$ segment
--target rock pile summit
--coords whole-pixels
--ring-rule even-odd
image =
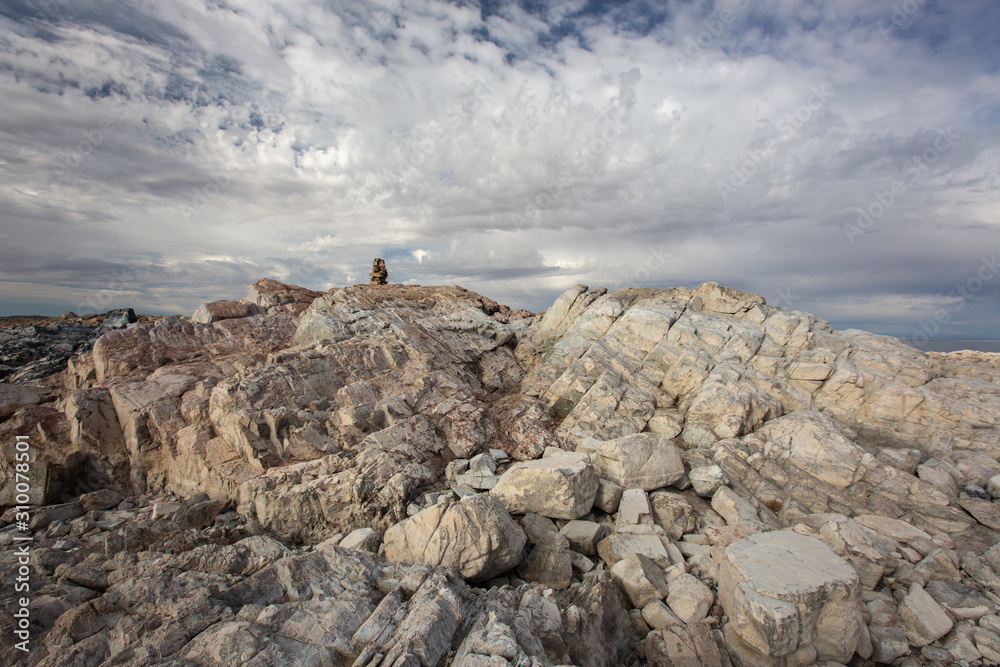
[[[855,330],[837,331],[811,314],[775,308],[759,296],[707,283],[691,289],[568,289],[543,315],[512,309],[457,286],[357,285],[321,292],[261,279],[241,301],[208,301],[189,320],[172,317],[107,331],[44,383],[0,384],[0,572],[5,583],[17,577],[16,538],[31,533],[30,653],[0,646],[0,663],[37,665],[353,665],[359,667],[611,666],[990,665],[1000,660],[1000,354],[925,354],[892,338]],[[15,449],[18,435],[31,446],[29,525],[17,523]],[[13,637],[17,593],[8,585],[0,593],[0,633]],[[371,281],[386,279],[376,259]]]

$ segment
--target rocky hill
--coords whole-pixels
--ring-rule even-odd
[[[492,666],[997,664],[1000,657],[1000,354],[924,354],[892,338],[854,330],[836,331],[813,315],[768,306],[761,297],[707,283],[694,290],[570,288],[542,316],[511,309],[457,286],[361,285],[321,293],[262,279],[240,301],[206,302],[190,319],[166,318],[107,331],[61,373],[34,384],[0,383],[0,459],[1,630],[8,639],[27,626],[28,653],[5,641],[0,663],[39,665],[219,665]],[[15,588],[24,543],[30,552],[30,593],[25,615]],[[16,477],[17,442],[31,443],[27,483]],[[19,493],[30,495],[28,517],[18,515]]]

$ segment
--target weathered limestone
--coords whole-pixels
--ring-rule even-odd
[[[780,663],[790,665],[804,665],[824,660],[846,663],[858,648],[862,624],[857,573],[819,540],[788,531],[760,533],[726,547],[719,575],[719,600],[731,621],[725,628],[729,652],[737,651],[748,664]]]
[[[650,633],[646,638],[646,654],[650,667],[722,667],[723,663],[717,645],[707,624],[697,623],[686,626],[671,625]]]
[[[521,551],[527,540],[523,531],[510,518],[503,506],[497,499],[482,495],[473,495],[456,502],[448,502],[432,506],[392,527],[384,535],[385,556],[392,561],[415,561],[437,566],[455,567],[464,578],[472,581],[485,581],[517,565],[522,557]]]
[[[505,472],[490,492],[492,496],[500,500],[511,514],[520,514],[530,512],[553,518],[576,519],[590,511],[598,488],[598,479],[593,465],[569,456],[555,456],[533,461],[516,463]]]
[[[1000,474],[1000,361],[987,355],[929,355],[864,331],[837,332],[811,315],[768,307],[762,299],[707,283],[697,289],[573,289],[538,319],[457,287],[354,286],[322,293],[260,280],[242,301],[207,304],[193,323],[173,317],[107,332],[92,353],[71,360],[64,389],[47,378],[45,392],[0,416],[0,442],[30,433],[34,450],[32,521],[39,542],[31,558],[41,586],[31,608],[46,655],[39,664],[167,661],[338,664],[635,664],[715,664],[711,648],[722,645],[719,663],[785,665],[851,660],[939,662],[981,659],[997,649],[1000,554],[996,479]],[[657,572],[667,581],[664,597],[628,599],[612,578],[643,558],[652,566],[632,588],[637,597]],[[0,516],[0,553],[11,553],[14,514]],[[9,497],[12,456],[0,457],[0,502]],[[376,556],[382,532],[391,564]],[[285,548],[268,534],[304,547]]]
[[[667,604],[672,611],[686,624],[690,624],[703,620],[707,615],[715,600],[715,597],[709,588],[696,577],[685,572],[669,579],[667,583],[668,587]]]
[[[639,488],[647,491],[670,485],[679,480],[684,474],[684,466],[678,448],[668,439],[655,434],[641,433],[604,442],[588,439],[581,441],[576,451],[589,453],[601,477],[625,488]]]
[[[641,609],[654,600],[661,600],[668,595],[668,588],[662,569],[655,563],[644,555],[636,553],[615,563],[611,568],[611,574],[635,608]],[[676,609],[671,608],[676,614]]]
[[[266,313],[266,309],[254,304],[236,301],[219,300],[201,304],[192,315],[191,320],[196,323],[208,325],[221,320],[243,318]]]
[[[906,625],[906,635],[910,644],[917,647],[922,647],[942,637],[952,629],[953,623],[944,610],[918,583],[914,583],[907,594],[899,605],[899,614]]]

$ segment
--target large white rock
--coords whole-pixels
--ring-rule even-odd
[[[922,647],[946,635],[952,628],[954,624],[945,611],[923,588],[919,583],[914,582],[899,606],[899,614],[906,625],[906,635],[909,642],[912,646]]]
[[[502,504],[497,499],[484,495],[471,495],[458,502],[445,502],[426,509],[387,530],[384,537],[386,559],[393,561],[415,561],[437,566],[455,567],[463,577],[471,581],[487,580],[515,566],[520,562],[527,539],[522,529],[512,520]]]
[[[640,433],[606,441],[585,439],[578,445],[578,450],[588,453],[603,479],[609,480],[625,489],[639,488],[647,491],[671,485],[678,481],[685,472],[679,449],[671,440],[653,433]]]
[[[742,663],[759,664],[804,665],[819,661],[849,662],[862,637],[862,621],[858,576],[854,569],[819,540],[789,531],[777,531],[757,534],[733,543],[725,550],[719,573],[719,599],[730,620],[726,627],[726,638],[731,651],[743,657]]]
[[[491,491],[491,495],[500,500],[511,514],[533,513],[552,518],[567,519],[577,519],[588,513],[593,505],[598,486],[598,477],[592,465],[575,457],[559,455],[515,464],[504,473]]]

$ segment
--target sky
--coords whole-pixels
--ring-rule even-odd
[[[461,285],[512,306],[541,311],[571,285],[669,287],[711,281],[759,294],[776,306],[815,313],[838,329],[858,328],[920,340],[929,337],[1000,339],[1000,4],[994,0],[761,0],[681,1],[521,0],[517,2],[417,0],[0,0],[0,315],[84,313],[127,307],[153,314],[189,314],[203,301],[239,297],[262,276],[321,290],[365,282],[374,256],[386,259],[390,282]]]

